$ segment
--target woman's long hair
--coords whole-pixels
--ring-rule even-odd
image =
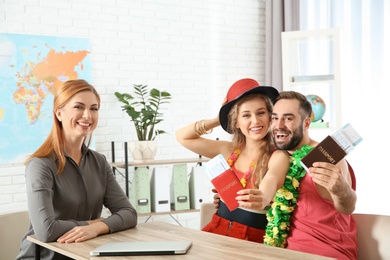
[[[31,155],[26,159],[25,164],[31,159],[36,157],[40,158],[47,157],[53,157],[57,162],[57,174],[61,174],[65,166],[66,160],[64,153],[64,148],[63,131],[62,124],[56,116],[56,111],[64,107],[74,95],[84,91],[89,91],[93,92],[96,96],[98,101],[98,107],[100,107],[100,97],[95,88],[86,81],[81,79],[74,80],[69,80],[65,82],[60,86],[56,90],[54,95],[53,110],[53,124],[51,132],[41,146]],[[92,132],[88,139],[87,147],[89,146],[92,136]]]
[[[267,96],[263,94],[254,93],[244,96],[237,101],[231,109],[228,116],[230,130],[233,135],[233,150],[238,148],[243,149],[246,142],[246,138],[239,128],[235,127],[237,122],[238,114],[238,110],[241,104],[247,101],[257,98],[261,98],[265,102],[267,111],[269,115],[269,121],[271,118],[273,107],[272,101]],[[273,145],[270,132],[268,131],[267,135],[263,139],[259,141],[258,153],[258,159],[254,168],[251,180],[252,186],[258,188],[261,181],[266,173],[268,169],[268,163],[270,158]]]

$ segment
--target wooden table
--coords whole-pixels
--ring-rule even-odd
[[[135,228],[120,232],[104,235],[98,237],[81,243],[61,244],[56,242],[46,243],[39,241],[33,236],[29,236],[28,240],[38,245],[52,250],[72,258],[80,260],[87,259],[93,259],[97,260],[112,259],[118,260],[127,259],[205,259],[246,259],[287,260],[316,260],[333,259],[325,257],[284,249],[268,246],[261,244],[209,233],[162,222],[149,222],[147,223],[138,224]],[[95,248],[105,243],[119,241],[160,241],[163,240],[190,240],[194,242],[188,252],[184,255],[137,256],[93,257],[90,256],[90,251]]]

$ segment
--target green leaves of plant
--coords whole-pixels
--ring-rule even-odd
[[[137,133],[138,141],[149,140],[153,140],[160,134],[167,133],[163,130],[155,129],[155,125],[163,121],[163,114],[159,112],[161,105],[169,103],[171,99],[171,94],[166,91],[159,91],[158,89],[154,88],[149,91],[147,85],[133,85],[134,96],[128,93],[124,93],[114,92],[117,99],[124,104],[122,107],[130,117],[134,124]]]

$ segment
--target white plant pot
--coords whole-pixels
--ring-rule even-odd
[[[128,143],[128,148],[132,156],[134,162],[140,162],[144,161],[153,160],[157,151],[157,141],[133,141]]]

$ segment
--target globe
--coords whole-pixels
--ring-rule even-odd
[[[307,100],[309,101],[312,107],[312,111],[311,120],[312,122],[316,122],[322,120],[326,110],[326,106],[325,103],[322,98],[316,95],[312,94],[310,95],[306,95]]]

